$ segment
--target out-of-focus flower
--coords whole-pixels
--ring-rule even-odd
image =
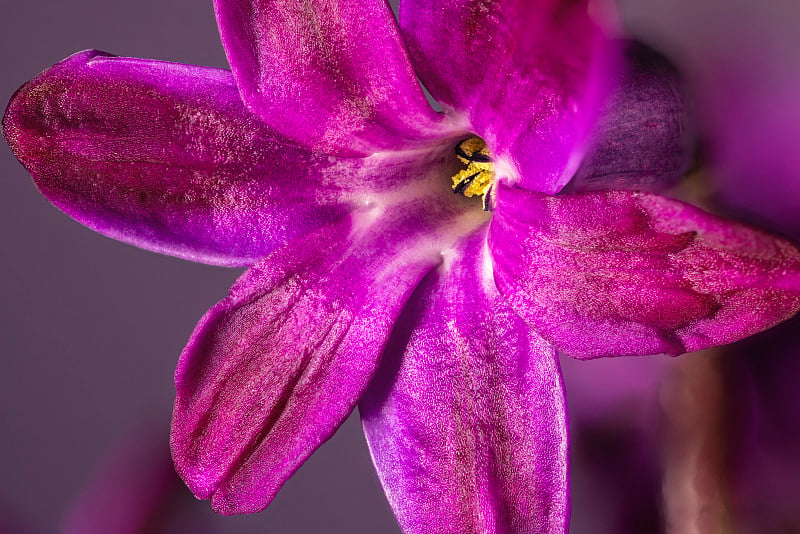
[[[574,509],[572,531],[578,533],[617,534],[664,533],[662,486],[663,420],[659,406],[659,394],[664,378],[675,364],[684,360],[662,357],[597,359],[589,362],[562,358],[562,370],[566,387],[570,418],[572,499]]]
[[[666,51],[688,76],[697,100],[697,116],[708,152],[707,170],[714,187],[715,198],[723,204],[795,238],[800,237],[800,221],[797,216],[797,206],[800,199],[800,108],[797,104],[797,95],[800,90],[800,37],[795,24],[800,16],[800,4],[792,1],[777,1],[756,5],[745,2],[675,0],[669,4],[657,2],[627,2],[623,0],[627,26],[638,35]]]
[[[405,533],[562,532],[568,521],[567,443],[564,395],[556,351],[578,358],[684,352],[740,339],[792,316],[800,306],[800,254],[789,242],[703,212],[679,201],[630,189],[669,183],[684,167],[680,96],[639,57],[620,79],[608,45],[590,21],[585,2],[442,0],[401,2],[399,30],[388,6],[379,1],[217,0],[214,6],[232,71],[110,56],[94,51],[78,53],[41,74],[15,94],[4,119],[5,136],[44,194],[73,218],[102,233],[151,250],[220,265],[252,266],[200,322],[178,363],[172,445],[176,466],[190,488],[224,514],[263,510],[291,474],[359,406],[371,453],[387,496]],[[602,94],[616,83],[617,90],[594,131],[592,152],[587,151]],[[438,115],[428,106],[414,72],[445,109]],[[570,194],[554,195],[574,178]]]
[[[62,534],[199,534],[211,531],[202,521],[187,514],[180,515],[182,493],[187,493],[175,471],[162,433],[143,426],[126,436],[97,466],[68,513],[62,530]]]
[[[714,188],[713,198],[726,209],[796,239],[800,238],[800,109],[800,41],[796,26],[800,11],[798,2],[771,2],[757,5],[708,0],[701,2],[672,3],[669,9],[681,14],[681,21],[670,21],[668,12],[656,14],[665,21],[658,40],[678,59],[695,86],[704,140],[709,152],[708,169]],[[800,322],[795,318],[776,329],[726,349],[719,363],[724,380],[723,449],[729,511],[738,533],[774,534],[800,531],[800,517],[796,505],[800,487],[800,396],[796,385],[800,379]],[[639,3],[639,8],[660,8]]]
[[[736,346],[726,358],[725,376],[731,391],[725,437],[728,448],[727,454],[731,489],[731,508],[741,532],[777,534],[797,531],[800,526],[800,515],[795,505],[800,489],[800,458],[797,453],[800,443],[800,395],[796,386],[800,373],[800,338],[797,318],[775,330]]]
[[[161,433],[143,425],[111,449],[108,455],[99,462],[67,513],[59,533],[66,534],[204,534],[212,532],[203,521],[189,514],[181,513],[181,496],[189,497],[170,461],[169,450]],[[0,514],[0,534],[33,534],[31,530],[22,529],[18,524],[10,525]]]
[[[100,464],[70,511],[64,526],[64,534],[98,534],[112,532],[123,534],[134,534],[146,532],[147,526],[154,530],[153,520],[167,501],[175,486],[174,481],[176,477],[165,450],[147,433],[127,441]]]

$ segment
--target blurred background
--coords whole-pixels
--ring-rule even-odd
[[[199,265],[134,249],[98,235],[67,218],[41,197],[4,142],[0,149],[3,182],[0,197],[0,481],[0,533],[252,533],[363,532],[400,533],[373,471],[357,417],[353,417],[291,479],[268,510],[252,516],[221,518],[187,492],[170,471],[167,444],[175,361],[198,318],[226,292],[239,271]],[[673,360],[664,357],[564,363],[572,425],[573,534],[687,532],[800,533],[800,368],[800,323],[794,321],[737,345]],[[800,240],[800,4],[796,0],[622,0],[622,29],[667,56],[683,71],[693,96],[700,139],[704,201],[715,208]],[[116,54],[226,67],[210,4],[178,0],[111,2],[103,0],[5,0],[2,6],[0,100],[7,101],[19,85],[78,49],[96,48]],[[112,525],[119,517],[132,517],[126,532]]]

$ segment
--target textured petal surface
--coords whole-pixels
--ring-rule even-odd
[[[285,481],[323,441],[327,440],[352,410],[373,373],[392,326],[406,299],[428,270],[441,261],[441,252],[454,238],[454,233],[485,221],[485,216],[476,221],[473,212],[458,218],[453,210],[437,211],[438,202],[412,201],[383,214],[379,208],[367,208],[338,225],[320,230],[275,252],[246,273],[233,287],[229,296],[212,308],[200,322],[181,357],[176,374],[177,397],[173,419],[172,450],[178,471],[198,498],[212,498],[213,508],[222,513],[254,512],[265,508]]]
[[[377,376],[359,406],[368,442],[382,485],[405,534],[523,534],[565,532],[568,520],[567,432],[564,394],[555,351],[499,299],[490,273],[485,227],[448,254],[444,263],[429,274],[411,298],[394,329]]]
[[[197,261],[227,265],[249,265],[289,239],[336,220],[367,201],[396,194],[404,188],[421,189],[420,181],[444,181],[430,169],[453,155],[439,151],[376,155],[369,158],[329,158],[288,143],[244,108],[229,71],[111,56],[95,51],[80,52],[41,74],[18,91],[8,108],[4,121],[4,135],[45,196],[74,219],[101,233],[136,246]]]
[[[554,194],[572,177],[580,161],[581,143],[605,87],[602,73],[610,66],[596,28],[588,17],[587,1],[545,0],[513,0],[487,2],[483,0],[403,0],[400,4],[401,27],[418,75],[429,90],[445,107],[447,112],[457,117],[487,141],[496,159],[503,163],[497,171],[527,188]]]
[[[610,191],[551,197],[501,185],[489,237],[498,288],[524,318],[565,354],[580,358],[661,353],[678,354],[735,341],[766,329],[794,315],[800,307],[800,253],[790,242],[751,228],[713,216],[687,204],[651,194],[622,191]]]
[[[444,117],[437,115],[428,104],[414,75],[392,13],[387,3],[381,0],[309,0],[302,2],[287,0],[215,0],[214,4],[223,44],[243,98],[248,106],[274,127],[311,148],[339,155],[367,155],[377,151],[406,148],[417,144],[422,140],[440,137],[446,133],[440,123]]]
[[[611,97],[607,100],[595,125],[587,154],[574,178],[566,188],[571,192],[610,189],[657,191],[674,186],[687,169],[692,154],[693,136],[688,124],[687,101],[683,81],[678,71],[661,55],[639,43],[629,41],[625,46],[625,64]]]

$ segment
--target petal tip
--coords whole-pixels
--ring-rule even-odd
[[[268,505],[272,498],[265,504],[260,504],[262,500],[251,500],[242,495],[243,498],[238,498],[224,491],[219,490],[212,495],[211,500],[211,506],[214,511],[219,514],[225,516],[256,513],[265,509]]]
[[[173,434],[171,440],[171,455],[176,472],[196,498],[203,500],[211,498],[219,484],[217,480],[212,480],[196,462],[193,462],[185,452],[181,442],[184,441],[175,437],[176,433],[173,427]]]
[[[2,119],[2,129],[3,135],[15,156],[36,181],[36,176],[32,171],[32,158],[28,157],[30,138],[26,143],[25,134],[26,130],[34,131],[37,125],[31,122],[31,110],[27,108],[26,104],[36,104],[28,98],[40,88],[47,84],[52,74],[57,74],[64,69],[77,63],[85,64],[97,57],[114,57],[112,54],[94,49],[86,49],[74,53],[57,63],[46,68],[33,78],[19,87],[12,95],[4,111]],[[39,116],[46,116],[42,112]],[[29,115],[27,121],[25,115]],[[33,132],[30,136],[36,136]]]

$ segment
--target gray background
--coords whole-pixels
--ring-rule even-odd
[[[165,445],[173,396],[172,375],[176,359],[196,321],[208,307],[224,295],[239,271],[204,266],[144,252],[99,236],[67,218],[41,197],[4,142],[0,150],[2,181],[0,195],[0,427],[0,513],[33,532],[57,532],[64,515],[99,460],[123,438],[144,425],[161,429]],[[17,87],[48,66],[80,49],[96,48],[117,54],[223,67],[227,65],[219,43],[210,3],[185,0],[52,0],[4,1],[0,23],[1,62],[0,99],[5,102]],[[286,485],[268,511],[249,517],[219,518],[206,505],[187,496],[181,503],[185,513],[211,522],[214,532],[348,533],[359,532],[399,533],[373,472],[357,419],[351,418],[331,441],[321,448]],[[770,1],[768,9],[756,2],[669,0],[645,0],[626,3],[627,25],[696,73],[702,72],[705,50],[719,46],[718,29],[747,27],[749,17],[761,18],[784,29],[796,26],[798,8],[790,2]],[[575,502],[573,531],[592,532],[592,497]]]

